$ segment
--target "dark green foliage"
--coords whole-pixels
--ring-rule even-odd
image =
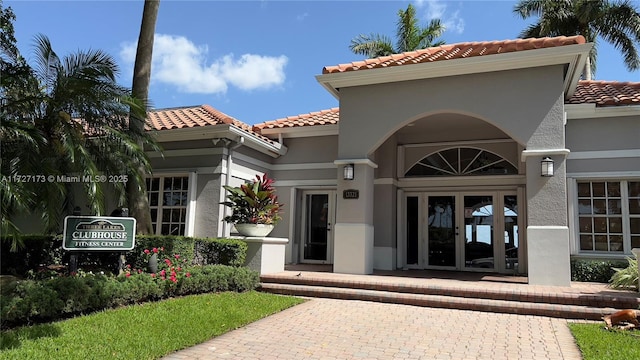
[[[17,252],[10,252],[12,241],[11,237],[4,236],[0,238],[0,272],[3,274],[22,275],[26,274],[29,270],[36,270],[41,264],[53,264],[60,263],[63,257],[62,242],[61,238],[48,235],[22,235],[21,240],[23,247]]]
[[[235,239],[219,239],[205,238],[205,239],[196,239],[196,254],[198,258],[198,263],[203,265],[208,264],[220,264],[234,266],[244,266],[247,250],[247,244],[243,241]]]
[[[615,272],[614,268],[627,267],[627,261],[623,260],[605,260],[583,259],[571,259],[571,281],[608,283]]]
[[[126,262],[135,268],[146,270],[147,264],[147,258],[144,253],[144,249],[164,248],[164,254],[178,254],[186,260],[188,264],[203,265],[218,264],[236,266],[243,266],[246,258],[247,246],[245,242],[235,239],[197,238],[174,236],[151,235],[147,236],[137,235],[135,249],[126,253]],[[0,273],[8,275],[14,275],[23,277],[40,278],[49,277],[53,271],[46,270],[46,266],[68,264],[71,253],[62,249],[62,237],[47,235],[29,235],[21,237],[24,247],[15,252],[10,251],[12,240],[8,237],[0,237]],[[78,267],[85,271],[113,273],[117,273],[118,252],[78,252]]]
[[[626,0],[575,0],[569,1],[547,0],[520,0],[514,7],[514,12],[525,20],[532,17],[536,20],[520,33],[521,38],[583,35],[587,41],[595,44],[587,61],[585,79],[590,81],[596,69],[597,45],[604,40],[621,52],[626,67],[630,71],[640,69],[640,57],[638,53],[638,44],[640,44],[640,13],[634,1]]]
[[[129,277],[118,277],[81,273],[75,276],[55,277],[50,279],[17,281],[2,287],[0,294],[0,316],[2,328],[37,322],[49,321],[112,307],[162,299],[177,295],[230,291],[242,292],[255,289],[260,281],[257,273],[247,268],[221,265],[207,265],[184,269],[190,275],[175,283],[168,280],[162,280],[147,273],[133,274]]]
[[[385,56],[443,45],[445,41],[435,39],[441,36],[445,28],[440,19],[431,19],[428,25],[424,27],[419,24],[420,16],[417,15],[415,7],[410,3],[405,10],[400,9],[397,14],[398,18],[396,32],[396,44],[394,45],[391,39],[387,36],[379,34],[361,34],[351,40],[349,49],[356,54],[364,55],[370,58]]]
[[[149,301],[157,300],[168,296],[164,296],[164,283],[160,283],[152,278],[150,274],[144,273],[142,274],[135,274],[128,278],[123,277],[119,277],[109,281],[105,288],[108,299],[108,304],[104,307],[113,307]]]
[[[127,262],[136,268],[145,269],[147,265],[144,250],[146,249],[150,250],[154,248],[164,248],[164,254],[179,254],[186,259],[188,263],[193,263],[194,255],[194,246],[195,240],[194,238],[178,236],[152,235],[136,235],[135,248],[126,254]]]
[[[259,277],[258,273],[247,268],[227,266],[223,265],[212,265],[210,266],[203,266],[190,268],[191,277],[183,279],[177,291],[179,295],[208,292],[208,289],[226,289],[241,292],[252,290],[256,288],[259,281]]]
[[[639,276],[638,267],[638,260],[635,258],[627,258],[628,264],[626,267],[619,267],[614,268],[615,273],[610,280],[610,285],[612,288],[629,290],[640,291],[638,281]]]

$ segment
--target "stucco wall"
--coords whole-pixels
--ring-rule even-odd
[[[383,178],[396,178],[397,158],[397,142],[395,136],[391,136],[376,150],[372,160],[379,166],[375,169],[374,176],[376,179]]]
[[[635,117],[630,116],[620,117],[595,118],[583,119],[568,119],[566,127],[566,142],[567,146],[572,152],[587,151],[599,151],[629,149],[636,149],[640,148],[640,115]]]
[[[170,170],[173,172],[183,170],[186,172],[192,171],[199,167],[205,167],[214,168],[220,165],[220,162],[223,156],[222,154],[212,154],[210,155],[198,155],[176,156],[167,155],[163,158],[158,158],[156,157],[151,159],[151,163],[153,170],[153,175],[162,174],[164,170]]]
[[[370,154],[392,134],[399,128],[408,123],[434,113],[449,112],[464,114],[487,121],[521,144],[528,146],[543,147],[548,145],[543,138],[536,137],[534,143],[529,142],[536,133],[547,132],[547,128],[540,128],[540,119],[547,117],[562,93],[563,66],[548,66],[537,68],[466,75],[404,82],[401,86],[396,83],[390,83],[366,86],[349,87],[340,89],[340,117],[339,158],[361,158]]]
[[[630,116],[581,119],[569,119],[566,126],[566,140],[567,148],[571,150],[567,166],[567,173],[592,173],[638,171],[640,167],[640,156],[635,156],[631,151],[638,151],[640,147],[640,115],[635,117]],[[619,156],[624,153],[624,157]]]
[[[527,158],[526,163],[528,219],[528,226],[567,226],[566,168],[566,160],[564,155],[550,156],[554,161],[554,177],[542,177],[540,167],[541,156],[532,156]],[[543,118],[538,120],[538,126],[527,143],[527,150],[550,149],[565,149],[563,117],[564,101],[561,94]]]
[[[374,188],[374,246],[379,247],[396,247],[396,222],[397,188],[392,185],[375,185]]]
[[[219,211],[220,193],[220,189],[223,183],[223,180],[220,174],[198,174],[197,179],[195,223],[194,236],[201,237],[217,237],[220,217]]]
[[[316,163],[332,162],[337,158],[338,146],[338,136],[319,136],[315,137],[285,138],[283,143],[288,149],[287,154],[278,158],[273,160],[274,164]]]

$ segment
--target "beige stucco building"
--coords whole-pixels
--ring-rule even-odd
[[[570,285],[570,257],[623,258],[640,246],[640,83],[579,80],[591,47],[581,36],[455,44],[325,68],[316,80],[339,100],[339,107],[249,126],[207,105],[151,111],[150,120],[164,149],[164,157],[150,152],[154,171],[148,182],[154,227],[158,233],[203,236],[231,236],[233,228],[221,220],[229,211],[219,203],[225,199],[224,185],[237,185],[265,172],[275,179],[279,198],[286,210],[271,236],[289,238],[285,256],[288,263],[331,263],[335,272],[369,274],[375,269],[440,269],[526,274],[531,284]]]

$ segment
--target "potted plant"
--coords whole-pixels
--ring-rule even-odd
[[[232,214],[225,217],[224,221],[235,224],[236,230],[241,234],[247,236],[262,237],[266,236],[272,231],[274,226],[281,218],[279,213],[283,205],[279,203],[275,190],[272,185],[274,181],[265,174],[261,177],[257,175],[255,180],[245,183],[239,187],[223,186],[228,192],[227,201],[221,203],[231,208]]]

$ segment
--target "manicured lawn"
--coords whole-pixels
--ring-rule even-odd
[[[280,296],[252,291],[244,293],[226,293],[197,295],[116,309],[53,323],[21,328],[1,333],[0,359],[156,359],[177,350],[197,344],[219,335],[305,301],[298,298]]]
[[[594,324],[570,323],[569,327],[583,355],[583,360],[621,360],[640,359],[640,331],[636,330],[614,330],[610,331],[605,329],[603,324]]]

